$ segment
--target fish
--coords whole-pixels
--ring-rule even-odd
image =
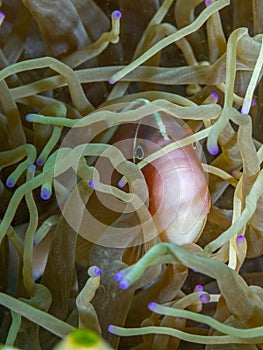
[[[206,176],[203,169],[199,156],[199,146],[195,141],[193,144],[173,150],[162,155],[162,156],[146,165],[141,169],[146,181],[149,193],[149,201],[148,208],[153,218],[160,240],[164,242],[170,242],[181,245],[197,241],[203,231],[210,208],[210,199]],[[117,146],[121,145],[121,150],[127,159],[132,159],[136,163],[146,158],[153,153],[162,149],[173,142],[178,141],[192,134],[191,130],[179,120],[177,120],[164,111],[162,111],[154,115],[152,114],[135,123],[125,124],[120,125],[113,137],[110,143]]]

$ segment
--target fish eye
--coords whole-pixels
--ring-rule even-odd
[[[195,140],[192,144],[193,148],[196,149],[198,145],[198,142],[196,141]]]
[[[138,160],[142,160],[144,157],[144,152],[143,148],[141,144],[139,144],[135,150],[134,153],[135,158],[140,159]]]

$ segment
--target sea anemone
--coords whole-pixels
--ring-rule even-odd
[[[4,349],[179,349],[261,349],[263,342],[263,299],[262,268],[263,236],[262,107],[263,21],[260,1],[222,0],[201,1],[145,0],[132,1],[68,0],[53,1],[41,0],[2,0],[0,4],[0,65],[0,199],[0,340]]]

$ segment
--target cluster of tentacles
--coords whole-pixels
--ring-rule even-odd
[[[17,348],[24,349],[182,349],[263,349],[263,173],[261,169],[263,158],[262,84],[263,46],[263,14],[260,1],[198,0],[140,0],[136,1],[64,0],[57,1],[39,0],[2,0],[0,10],[0,241],[0,341],[5,349]],[[146,168],[166,155],[199,144],[203,171],[207,174],[211,206],[205,222],[192,239],[182,245],[162,239],[149,204]],[[170,140],[148,154],[142,146],[144,140],[148,140],[153,127],[161,138]],[[166,116],[193,132],[171,141]],[[131,153],[130,158],[124,153],[127,144]],[[194,200],[189,206],[194,211],[197,204]]]

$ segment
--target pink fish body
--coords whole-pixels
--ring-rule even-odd
[[[180,245],[187,243],[195,242],[199,237],[206,222],[207,215],[210,207],[210,198],[206,178],[196,148],[192,144],[185,147],[177,149],[165,154],[142,168],[149,191],[149,209],[162,241],[171,242]],[[143,159],[167,145],[173,142],[184,138],[189,135],[189,128],[186,129],[166,113],[160,111],[159,115],[161,118],[165,132],[161,130],[153,115],[147,116],[138,124],[121,125],[114,137],[114,141],[126,137],[126,146],[121,149],[124,154],[128,157],[129,150],[133,147],[133,152],[134,158]],[[136,130],[136,142],[130,139],[134,134]]]

